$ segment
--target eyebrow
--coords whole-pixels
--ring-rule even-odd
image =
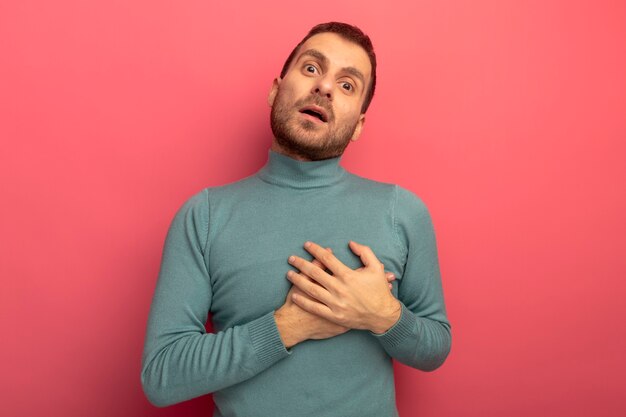
[[[309,49],[301,53],[300,58],[304,56],[310,56],[317,59],[323,64],[327,66],[329,62],[328,58],[322,53],[315,49]],[[341,70],[359,79],[364,86],[365,84],[365,78],[361,71],[360,71],[354,67],[345,67]]]

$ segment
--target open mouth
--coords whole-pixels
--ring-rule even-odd
[[[306,114],[313,117],[318,119],[322,122],[326,123],[327,121],[327,116],[324,110],[320,108],[314,107],[306,107],[302,109],[301,108],[300,113]]]

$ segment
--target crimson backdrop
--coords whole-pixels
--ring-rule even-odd
[[[313,24],[333,19],[356,23],[372,36],[379,56],[379,85],[360,141],[348,148],[342,164],[355,173],[410,188],[429,205],[437,232],[446,299],[453,328],[453,350],[445,366],[430,375],[396,364],[399,408],[402,416],[626,416],[622,378],[626,371],[625,293],[626,61],[626,6],[624,1],[400,1],[290,2],[21,0],[0,5],[0,172],[2,181],[0,213],[1,323],[2,329],[0,386],[2,415],[117,416],[210,416],[210,396],[159,411],[143,397],[139,377],[144,331],[166,231],[176,209],[201,188],[233,181],[256,171],[265,161],[270,141],[266,95],[287,54]]]

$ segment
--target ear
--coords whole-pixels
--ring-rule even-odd
[[[271,108],[272,107],[278,90],[278,88],[282,80],[280,77],[274,79],[268,97],[268,104]]]
[[[353,134],[351,138],[351,141],[357,141],[362,131],[362,128],[365,121],[365,114],[361,114],[358,121]]]

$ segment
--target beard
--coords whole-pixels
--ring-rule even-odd
[[[286,152],[300,156],[312,161],[321,160],[337,157],[343,154],[353,135],[357,126],[358,120],[353,123],[346,123],[339,126],[334,124],[335,118],[332,110],[325,100],[318,96],[307,97],[297,101],[291,106],[285,100],[279,88],[272,107],[270,116],[272,132],[277,142]],[[299,113],[293,111],[312,104],[324,108],[328,116],[328,121],[323,125],[304,119],[298,120]],[[325,135],[318,132],[322,129],[329,129]]]

